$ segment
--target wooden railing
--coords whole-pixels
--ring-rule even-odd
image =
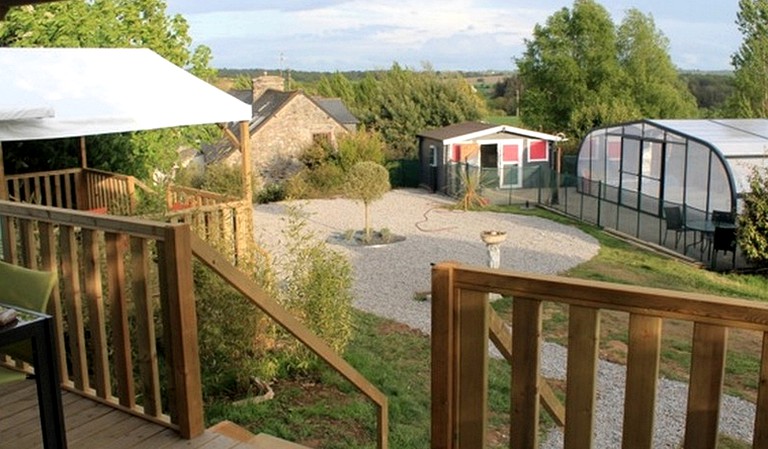
[[[71,169],[10,175],[6,176],[7,188],[10,200],[40,205],[70,209],[98,211],[115,215],[130,215],[136,213],[137,203],[137,188],[146,191],[150,190],[147,186],[131,176],[90,169],[75,168]]]
[[[542,304],[547,301],[569,305],[568,357],[564,413],[560,420],[564,426],[565,448],[591,448],[594,428],[600,318],[602,309],[629,313],[627,372],[622,435],[624,449],[653,448],[653,431],[661,349],[662,321],[670,319],[693,322],[692,352],[684,443],[685,449],[716,448],[728,329],[745,329],[763,333],[763,345],[759,376],[753,444],[754,448],[768,448],[768,305],[750,301],[548,276],[524,274],[444,263],[434,266],[432,275],[432,449],[486,448],[488,353],[489,338],[511,364],[510,448],[534,449],[539,447],[539,414],[542,395],[549,390],[540,372],[540,356],[543,342],[542,327]],[[513,298],[511,327],[501,322],[488,304],[489,291]],[[557,398],[551,397],[546,400],[556,406]]]
[[[180,186],[171,184],[166,190],[166,202],[167,208],[171,211],[184,209],[193,207],[210,206],[223,203],[228,203],[238,201],[238,197],[211,192],[203,190]]]
[[[5,260],[18,265],[58,272],[60,281],[52,295],[49,312],[54,316],[61,377],[64,388],[121,410],[176,429],[187,439],[200,434],[204,428],[192,262],[194,256],[210,268],[363,392],[378,408],[377,448],[386,449],[388,437],[387,398],[359,373],[234,266],[233,262],[200,237],[194,235],[189,224],[157,222],[4,201],[0,201],[0,253]]]
[[[190,224],[195,234],[210,243],[221,252],[231,255],[230,261],[236,265],[248,262],[256,250],[254,237],[252,205],[245,200],[230,201],[210,204],[186,207],[175,210],[170,210],[161,218],[172,223],[186,223]]]
[[[64,387],[79,394],[176,429],[186,438],[198,435],[204,430],[190,242],[191,234],[189,226],[86,213],[77,211],[0,201],[0,228],[2,232],[2,253],[5,260],[19,265],[58,272],[60,281],[53,293],[49,311],[55,318],[61,379]]]
[[[70,209],[77,209],[77,195],[81,188],[81,168],[70,169],[12,175],[6,175],[7,190],[10,200],[40,205]]]
[[[315,335],[252,280],[240,271],[221,254],[212,247],[198,237],[192,236],[192,251],[197,258],[211,269],[271,318],[289,332],[315,354],[322,359],[357,388],[362,393],[377,407],[377,449],[388,449],[388,402],[386,396],[341,357],[326,343]]]

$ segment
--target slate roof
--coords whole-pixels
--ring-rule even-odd
[[[252,102],[252,117],[249,124],[250,135],[254,133],[283,107],[295,97],[299,95],[306,95],[301,91],[292,91],[288,92],[272,89],[266,89],[259,98]],[[307,97],[333,119],[342,125],[358,124],[359,120],[350,112],[339,98]],[[224,139],[216,144],[204,146],[202,150],[205,158],[206,163],[213,162],[223,159],[236,149],[232,146],[228,140]],[[234,90],[228,92],[233,96],[243,101],[250,103],[253,95],[252,90]],[[231,132],[239,138],[239,127],[233,123],[230,127]]]
[[[356,125],[361,122],[348,110],[346,106],[340,98],[330,98],[312,97],[313,101],[338,122],[345,125]]]

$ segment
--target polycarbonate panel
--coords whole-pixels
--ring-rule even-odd
[[[645,124],[643,132],[643,137],[646,138],[659,140],[663,140],[665,131],[664,130],[650,124]]]
[[[685,206],[693,208],[702,211],[707,211],[708,181],[710,149],[696,142],[691,142],[689,145],[687,159],[687,170],[688,174],[686,181]]]
[[[624,140],[622,156],[622,172],[627,173],[636,174],[640,174],[640,141],[633,138],[625,138]]]
[[[710,173],[710,186],[709,190],[710,196],[710,205],[709,210],[721,210],[730,211],[732,206],[731,201],[731,187],[729,183],[728,176],[721,160],[713,157]]]
[[[665,150],[665,173],[663,177],[664,189],[664,198],[667,202],[682,205],[684,201],[683,193],[685,174],[685,164],[686,146],[678,144],[671,144],[667,143]]]
[[[624,126],[624,131],[625,135],[640,136],[642,136],[642,127],[643,127],[642,123],[636,123],[632,124],[629,124]]]

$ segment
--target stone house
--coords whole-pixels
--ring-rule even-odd
[[[298,158],[301,152],[316,142],[327,141],[334,145],[339,136],[356,131],[358,121],[339,99],[333,99],[310,97],[300,90],[288,91],[283,90],[284,80],[277,76],[263,76],[253,80],[253,91],[230,91],[233,96],[252,104],[252,118],[249,125],[250,132],[251,158],[253,173],[259,174],[266,182],[287,178],[301,167]],[[231,164],[240,162],[242,156],[226,140],[203,150],[206,163],[222,162]],[[231,129],[236,136],[240,133],[237,129]]]

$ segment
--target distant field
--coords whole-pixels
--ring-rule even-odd
[[[521,122],[518,116],[486,116],[483,120],[490,123],[494,124],[503,125],[507,125],[519,127],[521,126]]]

